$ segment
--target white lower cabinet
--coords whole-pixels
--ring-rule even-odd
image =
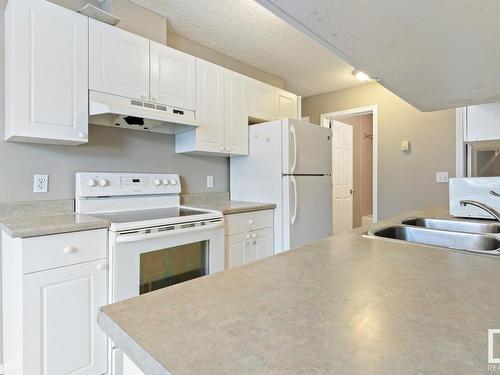
[[[225,269],[238,266],[258,260],[274,254],[273,210],[265,210],[253,212],[227,215],[225,219],[226,223],[225,252]]]
[[[97,325],[98,308],[106,303],[106,271],[102,268],[106,263],[106,259],[105,259],[24,275],[24,338],[25,342],[24,357],[31,360],[25,361],[24,374],[102,374],[106,372],[106,354],[107,341],[106,336]]]
[[[107,228],[88,231],[27,238],[12,238],[3,232],[2,241],[3,352],[4,375],[61,375],[65,374],[92,375],[105,374],[107,370],[107,338],[97,325],[97,315],[100,307],[107,303]],[[41,266],[35,267],[38,259]]]

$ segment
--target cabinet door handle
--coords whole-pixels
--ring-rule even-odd
[[[254,223],[254,220],[252,219],[251,219],[247,222],[251,225],[255,224]]]
[[[149,97],[147,95],[143,94],[139,97],[142,99],[145,100]]]
[[[246,234],[245,238],[248,239],[250,239],[250,234]]]
[[[69,254],[74,253],[78,250],[74,247],[72,246],[68,246],[63,249],[63,250],[65,254]]]
[[[256,234],[254,232],[252,235],[252,238],[256,238]]]
[[[78,136],[80,139],[85,139],[87,136],[88,135],[84,132],[80,132],[79,131]]]
[[[220,151],[224,152],[222,151],[224,151],[224,146],[220,146]]]
[[[230,147],[226,147],[226,151],[229,152],[231,151]]]
[[[97,266],[97,270],[101,270],[99,271],[107,269],[107,264],[105,263],[99,263]]]

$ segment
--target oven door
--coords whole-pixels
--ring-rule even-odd
[[[159,231],[144,231],[120,233],[111,233],[110,270],[110,295],[112,303],[133,297],[185,281],[224,270],[224,243],[223,218],[205,222],[192,227],[184,225]]]

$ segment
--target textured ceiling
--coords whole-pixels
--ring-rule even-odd
[[[381,79],[380,83],[419,109],[427,111],[456,107],[500,100],[500,21],[500,0],[313,0],[301,1],[279,0],[256,0],[348,62],[372,76]]]
[[[303,96],[307,96],[353,86],[360,84],[352,75],[352,67],[325,48],[252,0],[130,0],[135,3],[167,17],[169,30],[191,40],[255,67],[276,75],[284,79],[286,83],[286,89]]]

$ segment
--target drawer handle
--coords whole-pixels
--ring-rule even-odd
[[[75,253],[77,250],[78,249],[72,246],[68,246],[63,249],[63,250],[65,254],[68,254]]]
[[[99,270],[99,271],[107,269],[107,264],[105,263],[99,263],[97,266],[97,270]]]
[[[251,225],[255,224],[254,223],[254,220],[252,219],[251,219],[247,222]]]

